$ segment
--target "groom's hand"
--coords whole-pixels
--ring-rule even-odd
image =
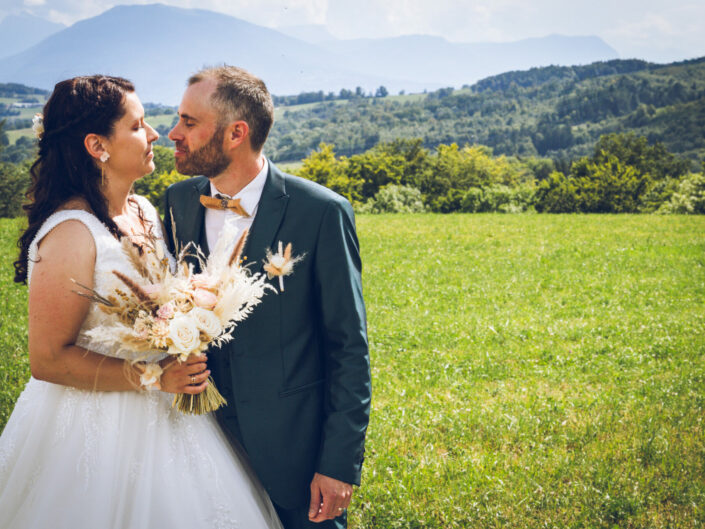
[[[310,485],[311,497],[309,511],[309,520],[317,523],[336,518],[341,515],[350,503],[352,495],[352,485],[321,474],[316,472]]]

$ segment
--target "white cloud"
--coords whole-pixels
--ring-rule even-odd
[[[653,60],[664,62],[705,55],[705,40],[701,22],[705,19],[705,5],[692,3],[678,6],[675,2],[673,7],[656,12],[646,12],[626,23],[613,26],[605,31],[604,36],[622,51],[623,56],[632,57],[638,57],[649,56]]]

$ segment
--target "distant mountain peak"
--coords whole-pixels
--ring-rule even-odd
[[[263,78],[272,92],[279,95],[315,91],[335,92],[360,86],[366,93],[384,85],[389,92],[433,90],[446,86],[459,87],[502,72],[552,64],[570,65],[617,58],[617,53],[598,38],[553,37],[533,39],[519,43],[456,43],[439,36],[409,35],[380,39],[330,40],[331,35],[321,26],[300,26],[279,31],[214,11],[184,8],[153,3],[145,5],[121,5],[113,7],[94,17],[80,21],[11,56],[0,59],[0,81],[18,82],[49,89],[58,81],[76,75],[103,73],[126,77],[135,82],[141,97],[146,101],[175,104],[179,101],[187,78],[205,65],[228,63],[240,66]],[[31,28],[24,32],[33,35]]]
[[[20,52],[34,45],[53,34],[59,32],[67,27],[62,24],[51,22],[26,12],[8,15],[0,23],[0,58],[10,56]]]

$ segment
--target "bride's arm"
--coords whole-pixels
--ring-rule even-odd
[[[88,229],[80,221],[69,220],[59,224],[41,242],[38,262],[34,263],[29,290],[29,352],[31,373],[37,379],[82,389],[109,391],[125,391],[139,389],[139,372],[137,366],[130,366],[125,361],[96,353],[75,345],[82,324],[88,312],[90,301],[72,292],[74,286],[71,279],[92,288],[96,253],[95,243]],[[205,356],[183,364],[172,364],[163,374],[161,380],[162,390],[172,393],[199,393],[205,389],[209,372],[206,368]],[[196,385],[189,385],[194,374]]]

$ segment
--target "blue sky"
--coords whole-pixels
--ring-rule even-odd
[[[464,42],[492,41],[502,42],[557,33],[567,35],[597,35],[614,47],[623,58],[637,57],[655,61],[668,61],[705,56],[705,0],[432,0],[162,0],[162,3],[179,7],[196,7],[225,13],[261,25],[275,28],[285,26],[308,24],[324,25],[330,33],[339,38],[379,37],[418,34],[438,35],[453,41]],[[50,20],[67,24],[96,15],[115,5],[154,3],[154,0],[0,0],[0,17],[21,11],[27,11]]]

